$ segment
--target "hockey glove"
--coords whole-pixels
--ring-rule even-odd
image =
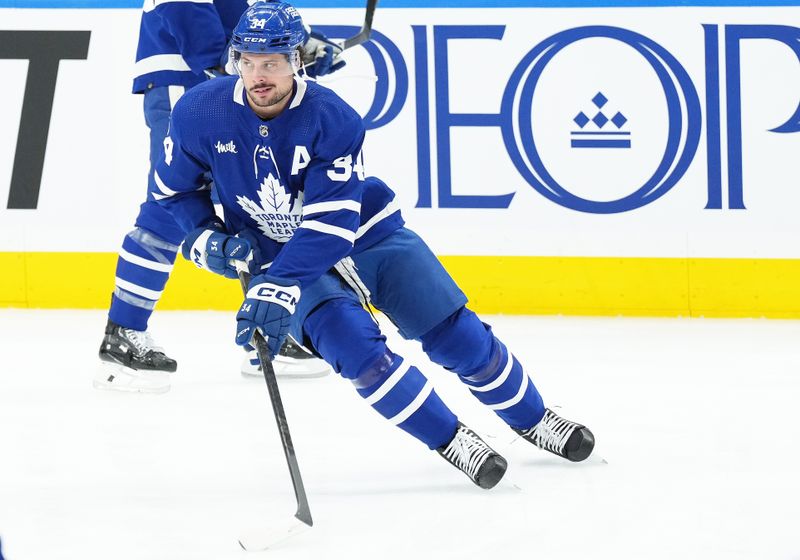
[[[308,40],[304,45],[305,52],[304,61],[306,75],[312,78],[316,78],[322,76],[338,71],[346,65],[346,61],[341,57],[342,49],[340,45],[332,41],[321,33],[314,31],[310,31]]]
[[[236,270],[231,260],[246,260],[251,252],[251,245],[247,240],[224,233],[224,227],[221,223],[215,222],[203,227],[197,228],[188,234],[183,243],[182,252],[184,258],[193,262],[198,267],[233,279],[238,277]]]
[[[301,293],[299,285],[295,282],[275,278],[265,274],[252,278],[244,301],[237,315],[237,323],[236,344],[243,346],[250,343],[257,327],[261,331],[268,345],[270,360],[274,359],[289,332],[291,320]]]
[[[213,67],[205,69],[204,73],[207,79],[211,79],[228,75],[225,70],[224,66],[216,66],[218,67]]]

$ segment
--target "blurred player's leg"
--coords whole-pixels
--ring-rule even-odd
[[[144,116],[150,131],[150,170],[148,176],[148,200],[142,204],[136,220],[136,228],[125,237],[118,258],[115,281],[115,288],[109,313],[109,321],[99,354],[104,367],[94,380],[94,386],[98,388],[145,392],[163,392],[169,389],[169,373],[176,371],[177,365],[153,340],[147,329],[149,318],[160,298],[174,263],[184,233],[169,214],[152,197],[155,165],[163,156],[163,142],[168,130],[171,109],[184,90],[181,86],[151,88],[144,94]]]
[[[432,449],[437,451],[449,462],[464,472],[474,483],[483,488],[492,488],[502,477],[506,468],[506,461],[474,433],[459,422],[454,414],[439,397],[430,382],[419,369],[388,349],[378,327],[356,299],[338,298],[326,301],[312,312],[305,320],[303,327],[307,338],[316,350],[344,377],[351,380],[360,396],[382,416]]]

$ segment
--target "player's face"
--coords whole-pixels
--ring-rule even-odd
[[[277,115],[284,107],[293,89],[294,77],[294,66],[285,54],[264,54],[242,53],[238,62],[239,70],[251,106],[258,115],[264,117],[271,117]]]

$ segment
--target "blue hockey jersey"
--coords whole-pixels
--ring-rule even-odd
[[[371,246],[404,224],[392,192],[380,179],[365,176],[361,149],[365,134],[361,117],[330,89],[296,77],[292,97],[283,112],[271,120],[261,120],[247,104],[242,80],[232,76],[209,81],[190,90],[179,100],[172,112],[170,133],[165,142],[165,159],[156,166],[154,197],[167,209],[186,232],[207,224],[215,213],[203,175],[211,171],[229,232],[254,231],[259,240],[262,265],[268,265],[271,276],[299,281],[302,288],[315,280],[342,258]]]
[[[136,57],[133,93],[140,93],[151,87],[174,85],[190,87],[205,81],[204,70],[221,64],[224,59],[233,28],[248,6],[248,0],[145,0],[140,26],[139,40]]]

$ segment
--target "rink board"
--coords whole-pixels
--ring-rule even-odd
[[[800,318],[800,261],[792,259],[700,259],[569,257],[495,257],[449,256],[441,260],[470,298],[470,308],[483,313],[655,316]],[[116,257],[114,253],[0,253],[0,269],[5,270],[23,270],[24,274],[4,275],[0,280],[0,307],[59,308],[102,308],[108,306]],[[183,309],[236,310],[241,302],[241,292],[237,282],[210,275],[179,259],[158,308],[178,310]],[[52,270],[73,270],[81,273],[53,275]]]
[[[744,2],[642,2],[474,0],[457,9],[443,1],[385,0],[376,12],[374,44],[348,52],[348,67],[327,83],[361,112],[369,129],[364,153],[368,171],[384,179],[396,191],[407,223],[422,235],[468,293],[477,311],[530,313],[800,317],[800,255],[796,155],[800,149],[800,7],[797,2],[771,1],[747,8]],[[0,98],[0,306],[105,308],[113,283],[114,253],[131,225],[143,194],[147,163],[147,133],[141,113],[141,97],[129,94],[140,11],[132,0],[0,1],[0,70],[7,79]],[[179,261],[159,309],[224,309],[236,304],[237,286],[194,271]],[[323,25],[330,36],[351,34],[364,16],[360,2],[299,1],[307,22]],[[36,74],[36,88],[25,90],[31,69],[26,58],[37,57],[36,71],[60,56],[57,74]],[[35,89],[51,93],[50,121],[34,118],[48,102],[32,96]],[[22,33],[40,32],[30,46],[8,46]]]

